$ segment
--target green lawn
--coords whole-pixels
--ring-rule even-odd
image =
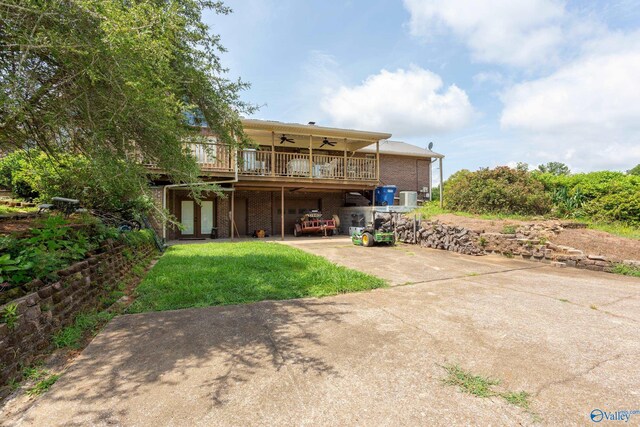
[[[246,303],[264,300],[278,300],[305,297],[318,297],[371,289],[387,286],[383,280],[360,272],[336,265],[323,258],[278,243],[260,242],[244,242],[240,243],[217,243],[178,245],[169,248],[136,290],[137,299],[129,308],[130,312],[160,311],[184,308]]]

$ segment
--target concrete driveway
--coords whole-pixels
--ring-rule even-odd
[[[293,243],[309,251],[326,254],[329,259],[391,278],[394,284],[415,283],[368,292],[318,299],[310,299],[121,316],[111,321],[61,378],[20,420],[17,425],[124,425],[129,426],[164,425],[524,425],[535,424],[591,425],[590,414],[595,408],[608,411],[640,410],[640,280],[616,275],[552,267],[494,257],[471,258],[440,251],[405,246],[396,248],[362,248],[337,240]],[[441,383],[446,371],[441,366],[455,363],[472,372],[501,380],[500,390],[530,392],[532,404],[529,412],[498,398],[478,398]],[[632,417],[629,425],[640,424],[640,413]]]

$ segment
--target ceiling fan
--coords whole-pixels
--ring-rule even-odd
[[[285,142],[295,143],[295,140],[291,138],[286,137],[286,136],[284,133],[280,138],[280,144],[283,144]]]
[[[320,146],[321,149],[324,145],[335,146],[337,142],[335,141],[329,141],[327,137],[326,137],[322,140],[322,144]]]

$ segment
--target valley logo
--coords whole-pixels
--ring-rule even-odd
[[[598,409],[591,410],[590,417],[594,423],[598,423],[604,420],[609,421],[620,421],[628,423],[632,415],[640,415],[640,410],[636,410],[606,411]]]

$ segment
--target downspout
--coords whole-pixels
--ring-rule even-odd
[[[173,184],[167,185],[163,187],[163,192],[162,205],[163,211],[166,210],[167,200],[167,190],[173,188],[185,187],[210,185],[215,184],[232,184],[238,182],[238,171],[237,152],[236,148],[236,161],[234,167],[234,173],[235,175],[233,179],[220,181],[199,182],[179,184]],[[163,240],[167,241],[166,240],[166,222],[163,222]],[[233,187],[230,189],[224,189],[223,187],[222,191],[234,191]]]

